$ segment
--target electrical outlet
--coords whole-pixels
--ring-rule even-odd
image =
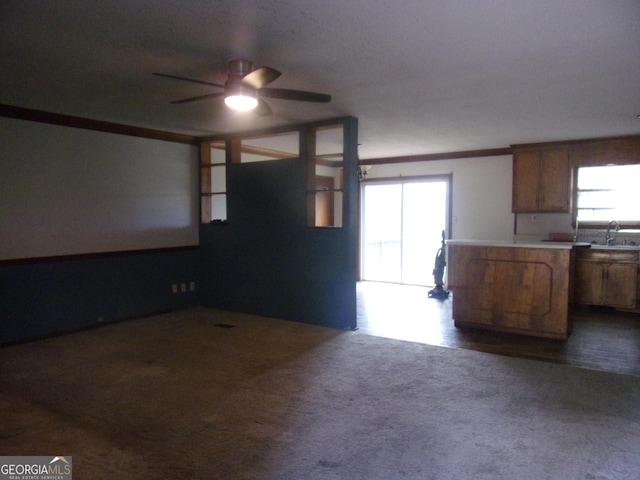
[[[532,223],[536,223],[538,219],[538,218],[536,214],[532,214],[531,217],[531,221]]]
[[[195,282],[190,282],[189,287],[189,291],[193,292],[194,290],[195,292]]]
[[[172,284],[172,292],[173,294],[177,294],[178,292],[178,285],[176,284]]]

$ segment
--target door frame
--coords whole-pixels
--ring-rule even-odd
[[[452,220],[453,177],[453,172],[446,174],[435,174],[408,176],[387,177],[375,178],[366,178],[361,180],[359,185],[357,202],[358,232],[357,261],[357,281],[362,281],[363,277],[363,264],[362,245],[364,228],[363,219],[363,193],[365,185],[378,184],[393,184],[418,183],[428,181],[445,181],[447,184],[447,193],[446,206],[447,210],[445,218],[445,238],[449,239],[453,238],[451,230],[453,224]]]

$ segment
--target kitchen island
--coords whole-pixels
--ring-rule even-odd
[[[449,255],[449,271],[448,288],[453,291],[452,306],[454,323],[457,328],[467,327],[499,331],[555,339],[567,339],[571,332],[569,309],[573,301],[573,273],[576,248],[590,248],[588,243],[550,242],[528,243],[464,240],[449,240],[447,244]]]

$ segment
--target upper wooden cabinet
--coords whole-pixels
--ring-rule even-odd
[[[530,212],[570,212],[570,179],[569,146],[521,147],[513,146],[513,198],[512,209],[513,213]]]
[[[582,166],[594,166],[612,164],[635,164],[640,163],[640,136],[625,137],[578,142],[574,144],[570,145],[570,153],[573,163]]]

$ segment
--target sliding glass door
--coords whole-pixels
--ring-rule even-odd
[[[449,178],[435,177],[431,179],[406,180],[393,182],[364,184],[362,191],[363,220],[362,231],[362,279],[367,280],[419,285],[433,285],[433,267],[436,254],[441,245],[442,230],[447,230]]]

